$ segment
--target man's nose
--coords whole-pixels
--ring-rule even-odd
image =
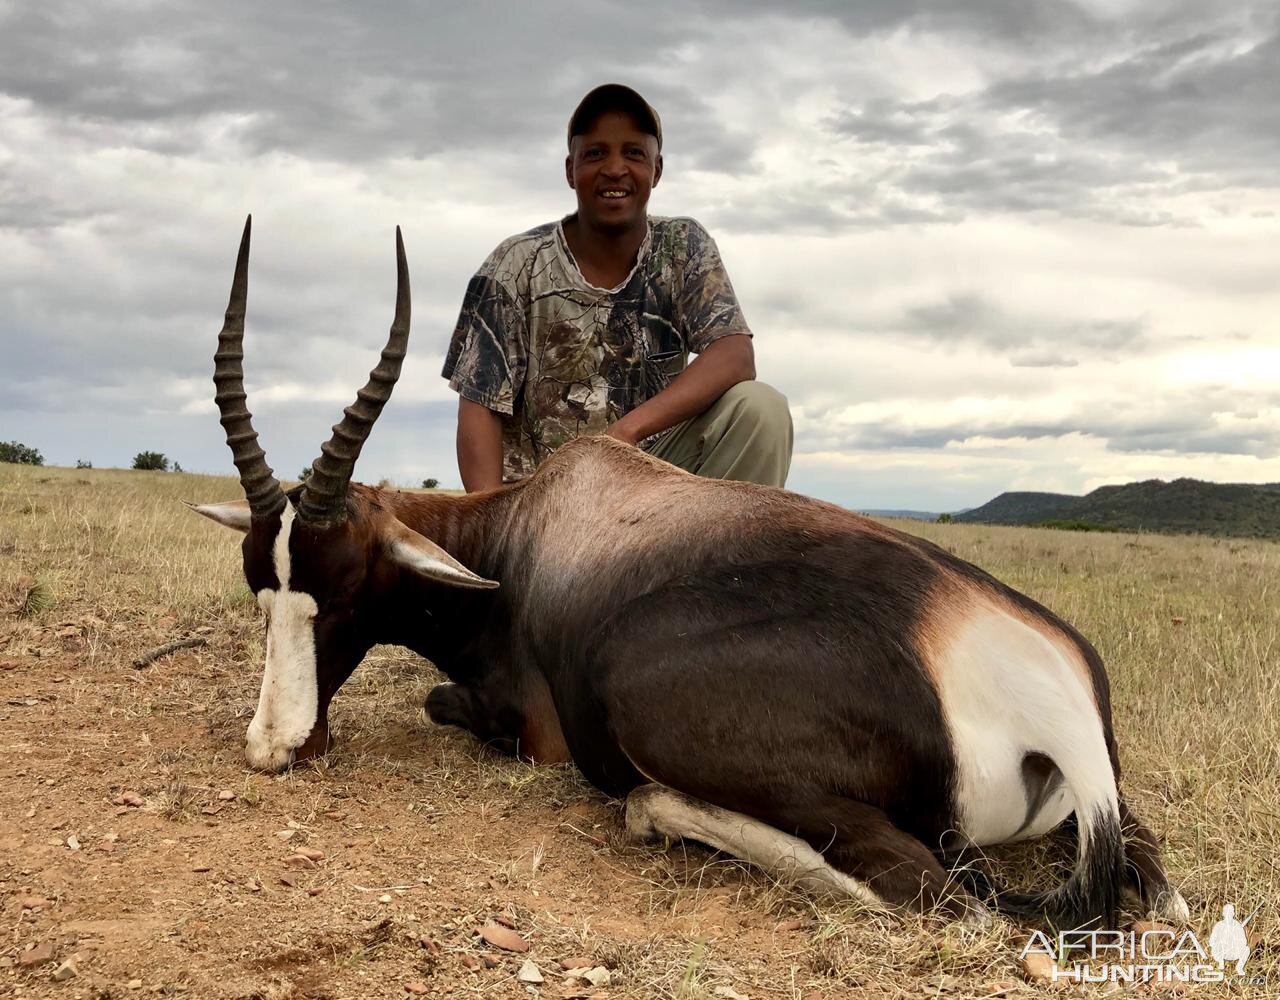
[[[624,158],[619,154],[613,154],[606,159],[602,168],[602,173],[611,177],[620,177],[625,175],[626,171],[626,164]]]

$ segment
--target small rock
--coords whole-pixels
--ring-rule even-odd
[[[323,892],[323,887],[316,886],[308,889],[308,895],[314,897],[319,895]]]
[[[145,799],[139,794],[133,791],[125,791],[115,798],[114,803],[118,805],[137,808],[142,807],[145,803]]]
[[[512,930],[497,924],[490,923],[483,926],[479,932],[482,939],[492,946],[505,950],[520,953],[528,952],[530,945],[519,934]]]
[[[393,901],[393,897],[389,894],[384,894],[379,897],[378,901],[383,904],[388,904]]]
[[[565,958],[561,960],[561,966],[565,971],[576,970],[586,970],[593,967],[593,962],[590,958],[578,956]]]
[[[311,847],[300,847],[295,848],[295,853],[314,862],[318,862],[323,860],[325,856],[324,852],[319,849]]]
[[[36,814],[36,807],[31,805],[24,814],[25,818],[29,819],[34,817]]]
[[[144,984],[141,979],[132,979],[127,982],[126,987],[129,990],[140,990]]]
[[[517,978],[520,982],[536,984],[540,984],[544,982],[544,977],[536,964],[531,960],[526,959],[517,973]]]
[[[611,975],[609,970],[601,965],[584,972],[581,977],[597,987],[608,985],[611,979]]]
[[[97,850],[103,853],[114,853],[115,849],[115,840],[104,838],[97,844]]]
[[[200,811],[202,815],[211,816],[217,816],[221,811],[221,806],[203,806]]]
[[[329,820],[340,821],[346,818],[346,813],[341,811],[328,811],[322,814]]]
[[[72,979],[78,975],[78,970],[74,962],[70,958],[61,964],[55,971],[52,976],[53,981],[62,982]]]
[[[279,876],[278,881],[282,884],[289,887],[296,887],[296,877],[292,875],[286,874]]]
[[[1034,952],[1026,955],[1021,961],[1021,966],[1024,974],[1030,980],[1040,982],[1055,982],[1056,964],[1049,955],[1038,952]],[[1066,976],[1059,970],[1056,980],[1063,981]]]
[[[415,980],[404,983],[404,989],[409,993],[415,995],[425,995],[429,992],[429,988],[425,983]]]
[[[442,950],[441,946],[438,941],[428,936],[422,936],[419,941],[420,946],[432,954],[439,954]]]
[[[236,793],[227,789],[218,791],[217,798],[221,801],[233,801],[236,797]]]
[[[1000,981],[987,984],[984,990],[985,995],[994,998],[1003,997],[1012,992],[1018,990],[1018,983],[1011,981]]]
[[[308,869],[315,869],[316,863],[310,858],[300,853],[296,853],[285,858],[285,863],[297,868]]]
[[[67,837],[66,842],[67,847],[73,851],[77,851],[81,849],[81,844],[78,838],[75,834],[72,834]]]
[[[485,967],[491,969],[497,968],[501,963],[500,959],[497,956],[490,953],[482,953],[481,958]]]
[[[48,901],[42,897],[38,896],[26,896],[21,898],[20,903],[22,908],[33,910],[48,906]]]
[[[210,868],[207,864],[199,863],[192,866],[192,873],[206,873],[210,871]]]
[[[50,941],[45,941],[20,954],[18,958],[18,965],[25,967],[32,967],[52,961],[54,957],[54,943]]]
[[[805,921],[798,919],[790,919],[778,923],[774,929],[775,933],[788,933],[800,930],[805,926]]]
[[[713,994],[717,997],[725,998],[725,1000],[749,1000],[749,998],[732,987],[728,985],[720,985],[714,989]]]
[[[461,954],[461,963],[467,968],[473,970],[478,969],[480,965],[480,960],[473,955],[467,953]]]
[[[298,835],[298,831],[295,829],[287,829],[276,832],[276,836],[286,842],[295,839]]]
[[[10,956],[0,956],[0,968],[11,968],[14,964],[14,959]]]
[[[514,920],[505,914],[499,914],[492,917],[493,921],[512,930],[516,930],[516,924]]]
[[[246,887],[249,891],[256,892],[261,891],[262,887],[260,883],[256,879],[250,878],[246,883]]]

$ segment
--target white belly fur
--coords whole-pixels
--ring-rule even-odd
[[[979,605],[963,621],[950,623],[951,636],[936,667],[943,709],[948,722],[957,763],[956,813],[960,832],[974,844],[987,845],[1038,836],[1054,828],[1075,810],[1076,798],[1063,780],[1047,798],[1027,824],[1028,795],[1021,764],[1028,753],[1042,753],[1060,766],[1063,754],[1072,757],[1066,773],[1087,774],[1087,799],[1114,786],[1101,725],[1092,695],[1062,649],[1035,629],[997,606]]]

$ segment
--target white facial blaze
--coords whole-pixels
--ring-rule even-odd
[[[247,758],[252,767],[267,770],[279,770],[291,762],[294,751],[303,744],[317,720],[318,699],[313,621],[317,613],[317,605],[309,594],[289,590],[291,564],[288,545],[295,514],[293,506],[286,506],[273,548],[273,562],[279,584],[279,590],[264,589],[258,593],[258,602],[268,621],[266,662],[257,710],[247,732]]]

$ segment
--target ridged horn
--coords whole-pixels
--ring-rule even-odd
[[[221,414],[220,419],[254,519],[266,519],[279,514],[288,501],[266,461],[246,403],[242,371],[244,323],[246,309],[251,220],[249,215],[246,222],[237,258],[231,294],[214,359],[215,401]]]
[[[322,527],[339,523],[346,518],[346,496],[356,461],[373,425],[389,398],[400,373],[408,342],[411,308],[408,270],[400,229],[396,228],[397,278],[397,296],[395,314],[386,346],[365,387],[358,392],[355,402],[345,409],[343,419],[334,426],[330,440],[322,446],[321,457],[314,462],[312,476],[307,480],[299,505],[299,514],[305,522]]]

